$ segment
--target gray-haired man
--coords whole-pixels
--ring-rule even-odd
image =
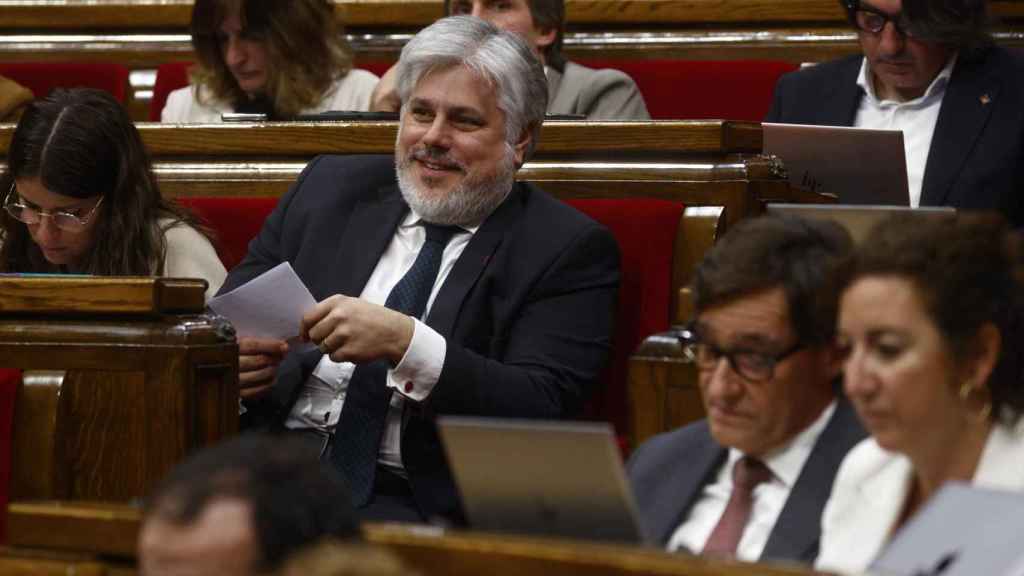
[[[320,157],[311,163],[265,224],[244,261],[230,273],[223,290],[229,290],[281,262],[288,261],[321,302],[302,319],[303,337],[319,346],[312,351],[288,350],[285,343],[240,339],[243,398],[258,422],[324,442],[323,455],[345,472],[355,503],[367,518],[418,520],[439,516],[458,523],[463,516],[434,426],[438,414],[469,414],[512,417],[559,418],[576,410],[593,384],[608,352],[619,265],[616,242],[603,227],[533,186],[514,182],[514,175],[534,147],[548,95],[543,70],[532,50],[520,37],[473,17],[453,17],[438,21],[415,36],[402,51],[397,84],[404,101],[395,157]]]

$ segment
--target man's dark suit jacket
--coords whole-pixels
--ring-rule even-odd
[[[628,471],[646,538],[666,546],[675,531],[685,520],[707,484],[713,482],[728,453],[728,449],[717,443],[711,435],[705,419],[685,427],[651,438],[637,449],[628,463]],[[833,481],[839,465],[848,451],[866,435],[848,399],[840,398],[833,414],[817,441],[794,485],[763,550],[760,560],[789,560],[812,563],[818,552],[822,511],[831,491]]]
[[[1016,228],[1024,224],[1024,59],[1002,48],[991,47],[972,52],[962,52],[953,70],[940,110],[925,167],[920,204],[924,206],[949,206],[966,209],[1000,210]],[[801,124],[852,126],[864,92],[856,83],[863,56],[851,56],[786,74],[777,83],[772,106],[764,121]]]
[[[608,356],[619,276],[619,256],[616,241],[604,227],[533,186],[520,183],[477,230],[440,289],[425,322],[447,339],[447,348],[442,371],[430,397],[423,403],[406,402],[401,445],[403,462],[419,509],[427,518],[439,516],[462,522],[461,508],[435,427],[436,414],[454,414],[557,419],[578,410]],[[314,159],[268,218],[257,237],[250,243],[247,256],[229,275],[220,292],[231,290],[281,262],[288,261],[318,301],[335,294],[358,296],[409,209],[397,187],[393,156],[325,156]],[[282,362],[272,393],[261,402],[246,404],[268,426],[280,425],[288,414],[301,387],[321,357],[318,351],[288,354]]]

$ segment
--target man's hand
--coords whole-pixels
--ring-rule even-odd
[[[261,397],[268,393],[272,387],[277,368],[288,349],[288,344],[281,340],[246,337],[238,338],[239,352],[239,376],[240,396],[244,399],[253,399]]]
[[[334,295],[321,302],[303,317],[301,325],[301,336],[304,340],[314,342],[335,362],[362,363],[384,358],[396,365],[401,361],[411,341],[414,328],[414,320],[405,314],[356,298]]]
[[[393,65],[380,79],[371,94],[370,111],[389,112],[399,112],[401,107],[401,102],[397,93],[396,79],[397,73],[397,65]]]

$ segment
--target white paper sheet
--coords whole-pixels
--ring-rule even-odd
[[[216,297],[209,301],[208,306],[215,312],[227,318],[233,325],[238,336],[269,338],[284,340],[293,339],[299,335],[301,317],[317,304],[312,295],[296,274],[288,262],[284,262],[230,292]]]

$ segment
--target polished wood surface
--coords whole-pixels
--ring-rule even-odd
[[[0,278],[0,314],[64,315],[73,314],[134,314],[199,313],[205,308],[204,295],[206,284],[205,280],[141,277],[95,278],[14,276]]]
[[[190,452],[237,432],[237,348],[233,329],[223,318],[201,315],[204,282],[167,279],[105,278],[9,278],[0,278],[0,366],[24,370],[23,381],[17,392],[12,433],[11,502],[43,498],[70,500],[126,501],[144,496],[178,462]],[[161,287],[192,294],[161,301]],[[113,306],[117,293],[133,305]]]
[[[802,567],[765,564],[746,564],[684,556],[636,546],[604,544],[573,540],[441,530],[423,526],[369,523],[364,526],[365,540],[392,549],[411,567],[424,576],[509,576],[526,574],[541,576],[573,574],[579,576],[741,576],[753,574],[768,576],[798,576],[812,574]],[[105,560],[104,567],[118,567],[133,558],[140,514],[137,508],[114,505],[58,505],[47,501],[11,506],[11,532],[20,534],[14,550],[0,550],[0,568],[7,557],[33,549],[50,553],[36,552],[36,558],[52,560],[60,553],[68,561]]]

